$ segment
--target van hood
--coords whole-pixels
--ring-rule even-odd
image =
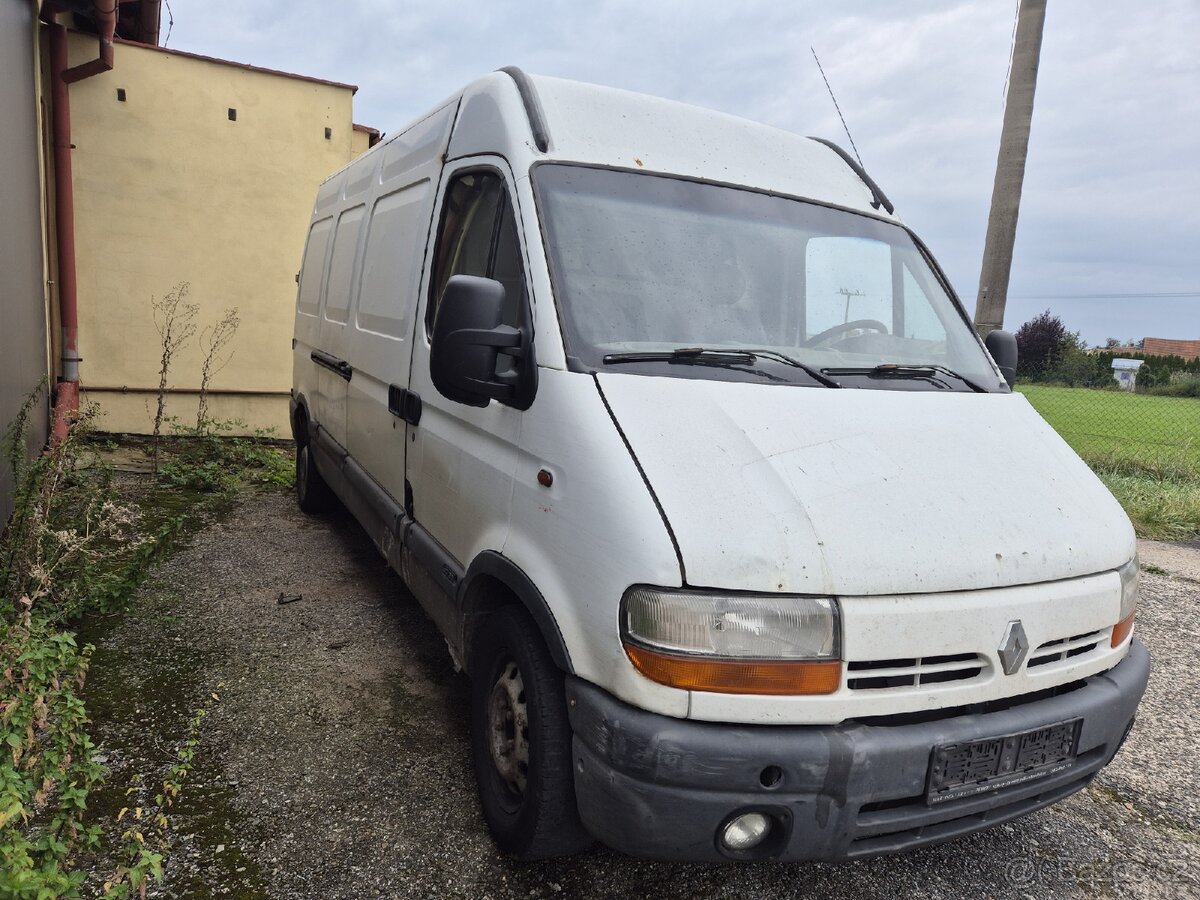
[[[1021,395],[778,386],[608,373],[597,376],[598,384],[664,512],[677,543],[687,584],[736,590],[848,595],[909,594],[991,588],[1079,577],[1117,568],[1133,556],[1137,544],[1127,516],[1105,487]]]

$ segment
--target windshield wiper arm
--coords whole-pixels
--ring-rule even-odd
[[[608,354],[602,360],[606,365],[625,362],[658,361],[677,364],[752,365],[760,357],[773,360],[799,369],[824,386],[838,389],[840,384],[816,369],[777,351],[761,349],[687,347],[666,351],[645,351]]]
[[[883,363],[870,368],[822,368],[822,372],[827,375],[862,375],[879,378],[931,378],[935,375],[949,376],[959,381],[975,392],[986,393],[987,389],[972,380],[949,368],[938,364],[911,364]]]
[[[640,351],[609,354],[602,357],[602,362],[606,365],[634,362],[664,362],[675,365],[705,366],[736,369],[747,372],[771,381],[784,381],[779,377],[754,366],[757,357],[750,353],[737,351],[709,350],[702,348],[680,348],[672,351]]]
[[[749,349],[751,350],[739,351],[771,359],[799,369],[803,371],[815,380],[827,387],[834,388],[840,388],[841,384],[829,377],[823,371],[818,369],[780,352],[767,349]]]
[[[717,358],[733,363],[752,364],[755,360],[755,356],[748,352],[700,348],[679,348],[672,350],[650,351],[636,351],[606,354],[601,361],[605,364],[646,361],[650,362],[657,361],[684,363],[705,361],[710,358]]]

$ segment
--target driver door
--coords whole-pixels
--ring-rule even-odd
[[[483,408],[468,406],[446,399],[433,385],[430,372],[430,338],[441,292],[451,275],[464,274],[493,278],[504,285],[506,293],[504,323],[516,325],[528,313],[523,249],[510,173],[504,160],[475,157],[445,171],[435,214],[438,228],[433,245],[433,263],[427,267],[413,345],[410,389],[421,396],[422,412],[418,427],[411,429],[406,465],[411,515],[463,567],[482,549],[502,550],[507,533],[522,417],[521,411],[494,400]]]

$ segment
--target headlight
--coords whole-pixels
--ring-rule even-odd
[[[640,672],[655,681],[688,690],[746,694],[828,694],[838,689],[841,677],[840,617],[836,599],[804,596],[683,592],[636,585],[627,591],[622,603],[622,638],[627,655]]]
[[[1136,554],[1135,557],[1117,570],[1121,585],[1121,595],[1120,618],[1113,629],[1110,645],[1116,647],[1123,643],[1129,636],[1132,631],[1137,604],[1140,581],[1140,565]]]

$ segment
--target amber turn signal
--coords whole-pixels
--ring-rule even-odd
[[[637,670],[653,681],[685,690],[738,694],[779,695],[822,695],[835,693],[841,682],[841,661],[801,661],[735,660],[673,655],[650,650],[630,643],[624,643],[627,655]]]
[[[1129,636],[1132,630],[1134,622],[1134,614],[1131,614],[1116,624],[1113,628],[1110,647],[1116,648],[1121,645]]]

